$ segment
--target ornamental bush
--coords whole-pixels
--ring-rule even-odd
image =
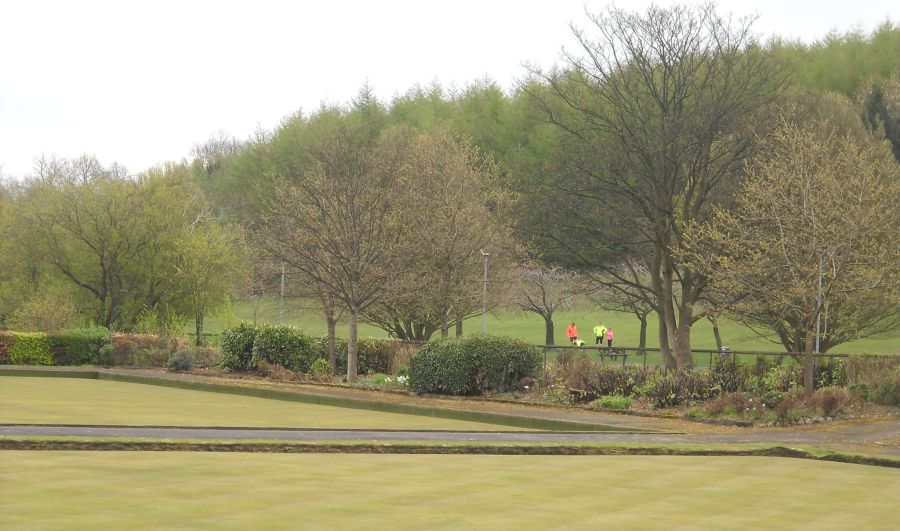
[[[493,336],[473,336],[462,338],[443,339],[426,344],[411,359],[409,370],[411,388],[416,391],[445,394],[475,394],[489,391],[506,392],[514,390],[523,377],[537,377],[541,364],[541,355],[537,348],[520,340]]]
[[[250,365],[255,368],[261,361],[282,366],[293,371],[308,372],[313,361],[318,358],[318,350],[313,339],[295,328],[287,326],[273,326],[261,328],[256,335],[253,345]]]
[[[109,363],[114,366],[135,367],[143,368],[150,367],[166,367],[170,358],[180,350],[187,348],[185,340],[173,337],[166,337],[149,334],[111,333],[110,340]]]
[[[46,334],[42,333],[27,333],[11,332],[12,341],[8,348],[9,362],[14,365],[53,365],[53,358],[50,349],[50,345]]]
[[[388,373],[390,366],[390,348],[389,341],[365,337],[361,337],[357,339],[358,374]],[[343,339],[337,339],[337,364],[339,373],[346,373],[347,367],[347,341]],[[327,337],[323,342],[324,348],[323,355],[327,360]]]
[[[223,331],[220,338],[220,346],[222,357],[221,364],[226,370],[235,371],[247,371],[256,367],[251,365],[254,341],[261,327],[252,323],[242,322]]]
[[[645,398],[652,407],[661,408],[673,407],[687,402],[707,400],[716,396],[720,392],[720,388],[716,382],[714,376],[708,371],[698,371],[685,370],[673,373],[657,373],[635,389],[636,393]]]
[[[167,367],[170,372],[187,372],[193,370],[197,364],[193,352],[190,350],[180,350],[171,357],[168,361]]]
[[[103,347],[110,343],[109,331],[103,327],[89,327],[48,334],[48,338],[53,359],[54,365],[66,365],[101,364],[109,361],[102,359]]]
[[[9,353],[9,349],[14,339],[11,333],[7,332],[0,332],[0,364],[10,364]]]

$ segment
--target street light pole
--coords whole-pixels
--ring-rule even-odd
[[[488,276],[488,258],[489,254],[484,252],[485,251],[481,250],[480,251],[483,257],[483,269],[484,273],[483,280],[483,297],[482,320],[482,324],[481,335],[484,336],[486,332],[486,299]]]

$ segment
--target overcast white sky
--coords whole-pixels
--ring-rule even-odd
[[[258,127],[271,129],[284,117],[300,109],[314,110],[323,102],[346,103],[366,81],[384,101],[416,85],[439,81],[443,86],[461,86],[488,75],[506,89],[525,74],[523,62],[549,66],[557,60],[562,45],[572,45],[568,23],[583,24],[585,7],[599,12],[608,2],[575,0],[436,0],[190,1],[1,0],[0,15],[0,175],[21,177],[31,172],[33,159],[42,154],[73,157],[83,154],[96,155],[104,165],[117,160],[134,173],[168,160],[179,160],[219,130],[244,139]],[[780,0],[745,1],[719,1],[720,11],[738,15],[759,14],[756,31],[765,37],[775,34],[814,42],[832,29],[843,32],[854,27],[869,31],[888,18],[897,22],[898,3],[887,1]],[[617,6],[641,9],[650,1],[618,1]]]

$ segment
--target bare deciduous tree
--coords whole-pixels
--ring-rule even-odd
[[[269,212],[262,221],[259,234],[271,254],[316,283],[326,293],[332,294],[349,312],[348,362],[347,377],[351,382],[357,379],[357,332],[360,315],[383,296],[404,267],[402,260],[405,241],[402,201],[404,185],[400,169],[405,140],[404,135],[394,132],[383,133],[363,123],[338,123],[323,134],[316,145],[308,147],[312,164],[285,170],[275,177],[275,195],[270,199]]]
[[[799,124],[786,122],[766,141],[765,156],[752,165],[734,211],[719,210],[708,223],[694,225],[686,232],[687,258],[698,269],[711,276],[714,284],[740,297],[730,310],[748,324],[767,327],[777,334],[787,352],[806,354],[805,387],[812,392],[812,356],[818,336],[821,352],[849,340],[900,327],[900,219],[897,215],[897,205],[900,201],[900,169],[885,144],[869,138],[839,134],[826,122]],[[817,335],[817,321],[824,320],[823,332]]]
[[[649,8],[641,15],[613,8],[602,14],[590,16],[592,33],[574,29],[580,52],[565,54],[566,68],[548,73],[534,72],[549,83],[551,98],[543,91],[532,91],[536,101],[565,133],[566,166],[551,186],[574,207],[552,225],[562,243],[585,267],[615,274],[619,260],[598,260],[576,245],[581,238],[607,238],[604,242],[617,257],[644,257],[650,272],[647,290],[655,299],[665,356],[670,345],[675,356],[666,360],[680,368],[692,367],[690,328],[700,317],[694,310],[707,285],[708,278],[675,259],[673,252],[681,242],[683,227],[690,222],[707,218],[714,204],[728,198],[744,161],[753,151],[757,126],[781,87],[780,78],[769,57],[758,49],[749,20],[732,21],[717,14],[712,3],[695,7]],[[614,212],[613,225],[597,226],[605,221],[594,217],[598,208]]]

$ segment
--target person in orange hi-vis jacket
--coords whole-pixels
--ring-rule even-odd
[[[572,322],[567,329],[567,335],[570,343],[574,343],[578,338],[578,334],[575,322]]]

